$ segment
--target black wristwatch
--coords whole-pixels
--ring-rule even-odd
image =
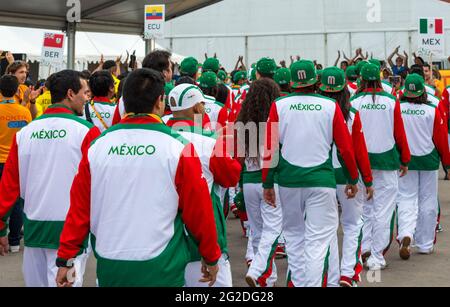
[[[74,267],[74,263],[73,259],[69,260],[61,259],[62,258],[57,258],[56,261],[56,266],[59,268],[72,268]]]

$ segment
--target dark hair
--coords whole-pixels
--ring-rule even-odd
[[[383,89],[382,84],[380,80],[372,81],[368,81],[361,79],[359,88],[357,90],[355,95],[357,95],[363,92],[368,89],[373,89],[372,96],[374,104],[375,102],[376,90],[379,89]]]
[[[117,66],[116,62],[112,60],[108,60],[104,62],[103,67],[104,70],[110,70],[112,68]]]
[[[83,70],[81,73],[81,78],[86,80],[90,80],[89,79],[91,76],[92,75],[90,71],[88,70]]]
[[[127,78],[126,76],[125,78],[121,79],[118,87],[117,97],[117,101],[119,101],[123,94],[123,90],[125,82]]]
[[[90,88],[93,95],[93,96],[100,97],[107,97],[111,87],[114,87],[114,80],[112,77],[111,73],[105,70],[96,72],[90,77],[89,82]]]
[[[259,124],[267,121],[272,104],[280,95],[280,91],[278,85],[272,80],[267,78],[263,78],[252,83],[248,92],[245,100],[242,105],[242,108],[239,114],[236,122],[239,122],[245,125],[250,122],[254,122],[257,127],[258,135],[256,136],[258,145],[257,149],[258,151],[258,157],[250,157],[258,162],[260,154],[259,150],[260,145],[259,142],[261,133],[265,133],[265,131],[260,131],[260,127]],[[248,135],[248,131],[245,131],[244,139],[238,137],[238,146],[241,148],[245,148],[245,153],[246,157],[249,157],[250,138],[253,136]],[[243,128],[241,124],[237,131]]]
[[[305,94],[312,93],[316,93],[319,87],[320,82],[316,82],[315,84],[311,85],[301,88],[293,89],[293,91],[301,93],[307,93]]]
[[[124,72],[117,77],[118,80],[122,80],[126,78],[129,74],[130,72],[128,71],[126,71]]]
[[[196,83],[194,79],[187,75],[185,75],[181,77],[176,81],[175,86],[177,86],[181,84],[189,84],[196,85]]]
[[[14,74],[23,67],[25,67],[28,71],[29,69],[29,65],[24,61],[14,61],[14,62],[8,65],[6,69],[6,74]]]
[[[350,93],[347,86],[342,91],[336,92],[326,92],[319,90],[319,93],[324,96],[328,97],[336,101],[340,107],[346,121],[349,119],[350,115],[351,104],[350,101]]]
[[[423,69],[423,67],[424,66],[415,64],[410,67],[409,74],[417,74],[421,76],[425,79],[425,75]]]
[[[427,68],[431,69],[431,67],[429,63],[425,63],[421,66],[425,67],[429,67]]]
[[[221,82],[218,86],[218,92],[215,98],[217,99],[215,100],[223,104],[226,104],[228,98],[229,92],[229,88],[228,90],[227,86],[222,83]]]
[[[80,91],[82,87],[81,81],[82,77],[81,78],[81,73],[73,70],[64,70],[53,74],[49,77],[47,81],[48,85],[48,89],[50,90],[52,100],[52,104],[59,103],[63,101],[63,100],[67,98],[67,93],[70,89],[76,93]]]
[[[165,82],[161,72],[151,69],[144,68],[136,70],[129,74],[125,82],[123,90],[123,99],[126,112],[129,113],[141,114],[146,113],[151,113],[159,97],[164,96],[164,88]]]
[[[423,64],[421,65],[425,64],[425,62],[423,58],[419,56],[420,57],[416,57],[416,59],[417,59]]]
[[[428,103],[428,95],[426,91],[424,91],[423,95],[420,96],[415,98],[409,98],[404,95],[404,94],[401,95],[400,100],[402,102],[406,102],[416,104],[424,104]]]
[[[288,84],[283,84],[279,85],[281,92],[290,93],[292,92],[291,86],[288,82]]]
[[[171,65],[170,58],[173,55],[169,52],[164,50],[157,50],[148,54],[144,59],[142,63],[143,68],[145,68],[152,69],[157,71],[162,72],[165,70],[168,70]]]
[[[274,80],[272,79],[274,79],[274,75],[276,74],[272,73],[274,74],[269,74],[263,73],[257,70],[257,71],[261,77],[262,78],[266,78]]]
[[[205,95],[213,97],[217,99],[217,96],[219,91],[218,86],[214,86],[216,87],[206,88],[200,87],[202,91],[204,94]]]
[[[3,97],[5,97],[9,98],[14,96],[17,92],[19,86],[19,82],[17,78],[13,75],[5,75],[0,78],[0,93],[1,93]]]

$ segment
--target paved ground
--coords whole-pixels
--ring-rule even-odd
[[[438,242],[436,253],[431,256],[425,256],[414,254],[409,262],[402,261],[398,256],[397,244],[394,244],[387,256],[389,267],[379,275],[368,275],[366,271],[363,274],[363,282],[361,286],[366,287],[378,287],[383,286],[387,287],[398,286],[404,287],[415,286],[430,286],[435,287],[446,286],[450,286],[450,276],[448,272],[450,265],[450,182],[440,181],[440,199],[442,207],[442,217],[444,232],[438,235]],[[244,279],[246,271],[246,265],[244,259],[247,241],[242,236],[242,232],[238,220],[232,219],[229,222],[229,249],[231,253],[231,261],[233,273],[234,286],[246,286]],[[14,255],[10,255],[0,258],[0,287],[17,286],[24,286],[21,270],[22,253]],[[95,286],[95,260],[91,256],[85,277],[85,286]],[[286,270],[286,260],[278,260],[277,264],[279,271],[279,281],[277,286],[281,287],[285,286]]]

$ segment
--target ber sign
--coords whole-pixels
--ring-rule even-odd
[[[443,18],[430,17],[428,18],[420,18],[419,22],[418,47],[418,51],[421,56],[432,56],[436,58],[445,58],[445,43],[444,22]]]
[[[41,62],[50,65],[59,65],[63,63],[64,55],[64,34],[48,33],[44,33],[44,39],[41,57]]]

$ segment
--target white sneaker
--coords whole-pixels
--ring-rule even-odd
[[[20,246],[10,246],[10,252],[13,253],[19,253],[20,251]]]
[[[386,263],[382,264],[377,264],[379,263],[374,264],[370,262],[372,261],[367,261],[366,266],[367,267],[369,271],[378,271],[386,269],[388,265]]]
[[[427,250],[423,250],[419,249],[418,252],[419,254],[424,255],[430,255],[434,253],[434,247],[432,248]]]

